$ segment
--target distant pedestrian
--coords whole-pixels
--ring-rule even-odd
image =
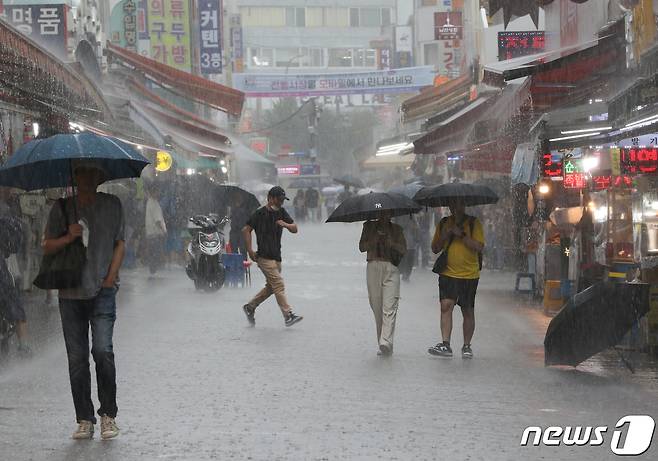
[[[295,218],[298,222],[304,222],[306,218],[306,199],[305,194],[303,189],[299,189],[296,194],[293,200],[293,203]]]
[[[240,253],[246,261],[248,257],[246,243],[242,231],[248,220],[250,215],[242,195],[236,193],[236,196],[230,207],[230,227],[229,240],[233,253]]]
[[[319,207],[320,195],[316,189],[312,188],[308,188],[305,195],[305,199],[308,215],[308,219],[312,222],[316,222],[320,221],[321,217],[320,218],[321,211]]]
[[[151,275],[155,274],[162,266],[164,256],[167,231],[162,209],[158,200],[158,195],[155,189],[151,187],[147,191],[148,198],[146,204],[145,216],[146,258],[149,269]]]
[[[123,260],[125,248],[124,235],[124,219],[121,201],[115,196],[97,192],[97,187],[103,180],[104,172],[92,163],[86,163],[74,168],[74,176],[77,187],[77,195],[64,201],[57,201],[50,212],[43,243],[44,254],[55,254],[81,237],[86,247],[86,263],[83,269],[81,286],[73,289],[59,290],[59,301],[62,324],[68,359],[70,380],[78,427],[72,435],[73,439],[89,439],[93,437],[96,420],[91,392],[91,378],[89,366],[89,328],[92,332],[91,351],[95,363],[96,377],[100,407],[97,414],[101,416],[101,439],[112,439],[120,433],[115,421],[117,413],[116,390],[116,373],[113,346],[113,333],[116,316],[116,295],[119,288],[119,270]]]
[[[243,306],[243,310],[250,324],[255,326],[255,314],[256,308],[273,294],[284,317],[286,327],[290,327],[304,318],[293,313],[286,296],[284,281],[282,277],[281,237],[284,228],[295,235],[298,231],[298,227],[283,206],[284,200],[288,200],[283,189],[277,185],[268,191],[267,205],[258,209],[249,219],[243,230],[243,234],[248,254],[261,270],[266,277],[266,286],[253,299]],[[254,252],[252,240],[252,231],[255,231],[257,240],[258,250]]]
[[[368,221],[364,223],[359,245],[359,251],[367,253],[367,283],[369,302],[375,318],[379,355],[387,356],[393,354],[393,345],[395,326],[400,294],[400,274],[398,266],[407,249],[407,244],[405,240],[403,230],[399,225],[392,223],[390,213],[383,213],[377,221]]]
[[[463,326],[464,344],[462,348],[462,357],[469,359],[473,357],[471,342],[475,328],[475,298],[480,275],[480,255],[484,248],[485,239],[481,222],[476,218],[465,214],[465,205],[462,200],[456,199],[449,205],[451,216],[443,218],[436,227],[436,231],[432,243],[432,250],[435,254],[443,250],[448,251],[447,264],[439,277],[439,288],[441,312],[441,331],[443,341],[427,350],[430,354],[445,357],[452,357],[453,353],[450,344],[452,329],[452,320],[454,305],[460,305],[463,316]]]

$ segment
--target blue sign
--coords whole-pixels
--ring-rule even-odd
[[[199,5],[200,53],[200,69],[203,74],[222,74],[222,53],[221,49],[222,37],[222,12],[220,0],[200,0]]]
[[[67,60],[66,31],[66,14],[65,5],[45,4],[39,5],[5,5],[4,10],[2,14],[3,18],[19,31],[34,40],[49,51],[57,56],[61,59]]]

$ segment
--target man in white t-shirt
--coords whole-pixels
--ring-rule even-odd
[[[153,274],[161,267],[164,251],[164,245],[167,232],[162,210],[158,200],[157,192],[153,188],[149,188],[147,192],[148,198],[146,203],[145,216],[146,255],[146,260],[148,263],[150,273]]]

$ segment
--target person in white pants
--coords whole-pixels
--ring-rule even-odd
[[[377,221],[368,221],[364,223],[359,248],[361,252],[367,252],[367,282],[369,301],[375,317],[379,350],[378,355],[387,356],[391,355],[393,351],[393,341],[400,294],[400,273],[397,266],[406,252],[407,248],[402,227],[391,222],[391,214],[384,212]]]

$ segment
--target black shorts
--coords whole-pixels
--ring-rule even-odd
[[[456,304],[463,308],[469,308],[473,309],[475,306],[475,298],[478,285],[479,279],[460,279],[441,275],[439,278],[439,290],[440,300],[448,299],[455,300]]]

